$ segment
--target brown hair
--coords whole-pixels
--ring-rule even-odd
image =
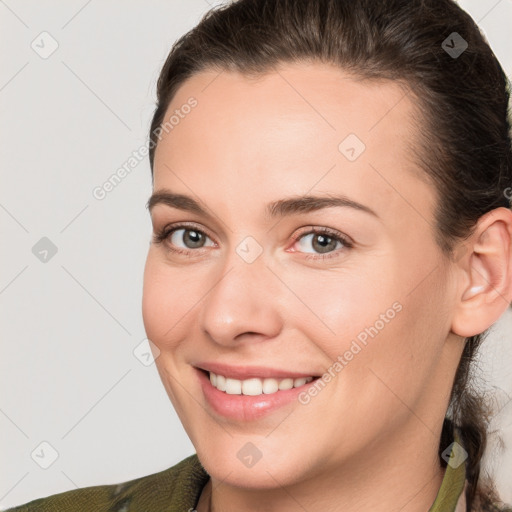
[[[191,76],[203,70],[234,70],[250,75],[269,72],[283,62],[318,61],[336,65],[360,80],[393,80],[405,85],[413,96],[418,110],[418,150],[414,154],[428,181],[434,185],[439,197],[435,215],[437,242],[445,255],[451,258],[455,243],[469,237],[482,214],[498,207],[511,208],[506,191],[512,184],[512,151],[510,123],[508,116],[510,85],[502,68],[473,19],[452,0],[239,0],[207,12],[199,24],[175,43],[161,71],[157,86],[157,106],[150,128],[150,161],[152,174],[158,131],[167,109],[178,88]],[[453,428],[458,427],[468,456],[466,463],[468,484],[466,495],[467,510],[498,510],[499,501],[492,482],[485,485],[480,480],[481,458],[486,447],[489,410],[484,399],[473,391],[470,373],[477,350],[488,331],[467,339],[454,381],[447,417],[444,422],[439,448],[440,464],[446,466],[441,454],[453,440]]]

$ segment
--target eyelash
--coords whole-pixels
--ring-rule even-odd
[[[333,239],[342,243],[344,247],[340,249],[332,251],[325,254],[315,255],[307,254],[304,259],[325,260],[330,258],[339,256],[339,252],[345,249],[351,249],[354,245],[352,241],[346,236],[337,231],[327,228],[320,228],[313,226],[309,226],[298,234],[292,235],[292,239],[296,242],[306,235],[313,234],[318,234],[325,235]],[[211,238],[207,233],[192,224],[178,223],[180,224],[165,226],[156,232],[153,237],[153,243],[160,244],[166,241],[173,232],[183,228],[201,233],[209,238]],[[185,249],[173,247],[167,244],[167,249],[172,252],[185,255],[189,257],[195,257],[200,256],[200,254],[192,255],[192,253],[200,253],[202,248],[196,249]]]

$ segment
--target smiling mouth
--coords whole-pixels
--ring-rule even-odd
[[[318,378],[313,376],[297,378],[251,378],[242,380],[226,377],[222,375],[214,373],[210,371],[203,371],[208,377],[212,386],[218,390],[231,395],[246,395],[253,396],[273,394],[280,391],[284,391],[303,386]]]

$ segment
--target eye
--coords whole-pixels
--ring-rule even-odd
[[[307,249],[312,246],[313,252],[306,255],[305,259],[319,259],[321,260],[341,255],[340,253],[352,248],[354,244],[348,237],[337,231],[329,228],[321,228],[310,226],[292,237],[300,248],[299,252],[303,252],[308,253]],[[191,224],[167,225],[160,230],[155,232],[153,242],[158,244],[165,243],[166,247],[172,252],[182,254],[191,257],[201,255],[207,240],[212,240],[204,231]],[[216,245],[213,241],[210,246]]]
[[[153,242],[156,243],[170,242],[165,245],[173,252],[184,254],[191,256],[193,252],[200,253],[197,249],[202,249],[205,245],[206,240],[210,238],[204,231],[197,229],[194,225],[184,224],[180,224],[178,225],[167,226],[154,233]],[[183,246],[179,247],[181,243]]]
[[[308,231],[303,231],[293,237],[299,246],[301,252],[306,252],[309,247],[313,247],[313,255],[306,256],[306,259],[324,259],[337,256],[342,251],[352,248],[353,244],[348,237],[334,230],[327,228],[308,227]],[[337,247],[340,251],[335,251]]]

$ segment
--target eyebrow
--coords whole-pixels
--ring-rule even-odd
[[[369,207],[342,195],[319,196],[307,195],[305,196],[292,197],[275,201],[266,205],[266,215],[271,218],[281,217],[310,212],[332,207],[347,207],[362,211],[379,218],[378,214],[374,210]],[[163,204],[178,209],[198,214],[207,218],[213,219],[213,215],[209,214],[196,200],[189,196],[181,194],[173,193],[167,189],[161,189],[150,196],[146,206],[150,211],[158,204]]]

